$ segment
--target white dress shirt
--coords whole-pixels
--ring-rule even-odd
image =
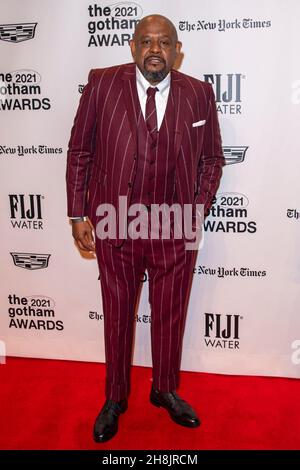
[[[145,118],[145,114],[147,95],[147,90],[149,87],[157,88],[158,90],[155,95],[155,99],[157,115],[157,124],[159,129],[163,120],[167,104],[168,97],[170,89],[170,83],[171,79],[170,72],[168,74],[164,79],[155,86],[150,84],[143,75],[140,71],[136,65],[136,78],[137,90],[139,98],[140,104],[144,118]]]

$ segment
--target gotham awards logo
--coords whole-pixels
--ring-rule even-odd
[[[49,110],[51,107],[51,102],[49,97],[45,97],[43,93],[43,88],[41,85],[41,75],[35,70],[24,69],[11,72],[0,72],[0,111],[12,111],[16,110],[23,111]]]
[[[251,212],[249,208],[250,203],[249,199],[245,194],[230,192],[226,193],[221,193],[214,197],[212,205],[209,212],[209,216],[204,223],[204,230],[207,232],[220,232],[237,234],[241,234],[245,233],[252,234],[256,233],[257,229],[257,225],[256,220],[251,219]]]
[[[90,18],[88,25],[89,40],[88,47],[128,46],[133,33],[137,24],[143,13],[142,7],[136,3],[130,2],[121,2],[110,6],[103,7],[96,4],[92,4],[88,6],[88,14]]]
[[[62,320],[56,320],[55,302],[51,297],[33,295],[25,297],[17,295],[14,293],[8,295],[8,302],[9,306],[8,308],[9,328],[22,330],[49,331],[62,331],[64,328],[64,324]]]

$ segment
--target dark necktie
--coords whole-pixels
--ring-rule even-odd
[[[153,140],[155,141],[157,137],[157,130],[158,132],[157,123],[157,116],[155,100],[155,94],[158,90],[157,88],[149,87],[147,90],[147,97],[145,115],[145,119],[147,127],[148,130]]]

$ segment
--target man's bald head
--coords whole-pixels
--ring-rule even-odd
[[[152,14],[141,19],[137,25],[134,33],[133,38],[130,42],[131,51],[134,59],[141,72],[150,83],[155,84],[163,80],[173,66],[177,56],[181,48],[181,44],[178,40],[176,28],[172,22],[167,18],[161,15],[156,14]]]
[[[161,25],[165,24],[169,29],[175,43],[178,41],[178,37],[176,28],[174,24],[166,17],[162,15],[157,14],[153,14],[143,17],[137,24],[134,33],[133,37],[134,41],[136,37],[138,37],[140,30],[143,30],[143,27],[155,22],[156,24]]]

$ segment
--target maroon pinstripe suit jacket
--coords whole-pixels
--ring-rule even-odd
[[[81,97],[71,134],[67,159],[67,197],[69,217],[88,215],[95,228],[97,222],[96,209],[99,204],[106,203],[112,204],[117,208],[119,195],[127,196],[129,200],[136,167],[136,119],[133,92],[136,85],[135,64],[131,63],[102,69],[94,69],[90,71],[88,82]],[[170,94],[175,106],[175,135],[174,144],[176,163],[176,188],[179,204],[204,204],[206,214],[219,185],[224,160],[214,95],[211,85],[172,69]],[[194,122],[205,120],[205,125],[193,127]],[[117,239],[110,241],[116,245],[120,242]]]

